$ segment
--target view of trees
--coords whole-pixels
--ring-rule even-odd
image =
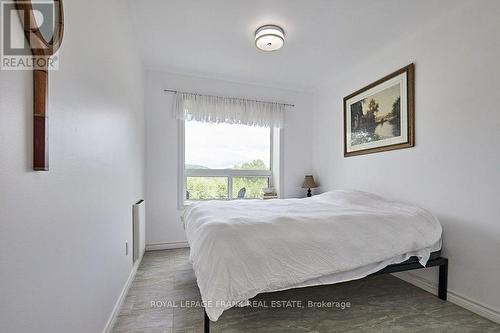
[[[351,144],[356,145],[369,142],[376,141],[393,136],[398,136],[401,134],[400,121],[400,97],[398,97],[392,105],[392,110],[380,116],[379,103],[378,104],[374,98],[367,99],[363,99],[358,102],[351,105]],[[384,125],[384,123],[391,125],[391,129],[388,135],[380,135],[377,131],[377,127]],[[365,112],[363,112],[363,107],[367,102],[368,104]]]
[[[356,145],[373,141],[377,141],[381,139],[375,132],[375,129],[377,125],[376,120],[376,116],[379,111],[379,104],[372,98],[368,103],[368,110],[363,114],[363,105],[367,103],[366,99],[363,99],[356,103],[351,106],[351,129],[352,145]]]
[[[187,177],[187,199],[194,200],[223,199],[227,199],[228,187],[228,177]],[[233,198],[237,198],[238,192],[241,188],[246,188],[245,198],[258,198],[262,196],[262,188],[268,187],[268,177],[233,177],[232,181],[233,185],[231,193]],[[247,162],[240,165],[236,165],[231,169],[250,170],[268,170],[269,168],[264,161],[258,159],[251,162]],[[206,169],[206,167],[197,165],[195,166],[189,166],[185,166],[188,168]]]
[[[233,184],[232,197],[237,198],[238,191],[243,188],[246,188],[245,198],[260,198],[262,195],[262,188],[268,188],[268,177],[233,177]]]
[[[187,177],[187,188],[186,199],[191,200],[223,199],[227,199],[227,188],[228,186],[227,177]]]
[[[389,122],[394,125],[392,129],[393,135],[396,136],[400,136],[401,134],[401,125],[400,127],[401,117],[400,107],[401,105],[401,99],[402,98],[398,97],[392,106],[391,118]]]
[[[251,161],[253,162],[247,162],[240,165],[236,165],[232,168],[234,169],[251,170],[268,170],[269,168],[265,163],[265,162],[259,159],[255,160]]]

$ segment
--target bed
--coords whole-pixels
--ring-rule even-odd
[[[447,259],[440,256],[442,230],[439,221],[426,210],[400,202],[390,201],[374,194],[350,190],[336,190],[308,198],[298,199],[214,201],[194,203],[186,209],[182,218],[190,248],[190,258],[196,277],[205,311],[205,332],[209,332],[209,322],[217,320],[224,311],[234,306],[244,306],[248,300],[261,293],[304,287],[337,283],[361,278],[371,275],[435,266],[440,266],[439,298],[446,300]]]

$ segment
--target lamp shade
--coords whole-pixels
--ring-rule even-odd
[[[304,184],[303,182],[302,188],[315,188],[319,186],[316,184],[312,175],[306,175],[304,179]]]

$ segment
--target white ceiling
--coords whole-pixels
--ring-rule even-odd
[[[424,25],[428,22],[436,19],[459,4],[460,0],[244,0],[129,0],[132,18],[138,46],[145,68],[289,88],[299,90],[312,90],[344,69],[354,65],[393,40]],[[284,28],[286,35],[285,46],[279,51],[267,53],[257,50],[254,44],[254,31],[263,24],[275,24]]]

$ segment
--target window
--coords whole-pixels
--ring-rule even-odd
[[[273,167],[278,163],[273,161],[273,143],[276,130],[265,127],[261,127],[220,123],[210,123],[185,120],[180,122],[184,139],[181,147],[183,154],[182,176],[183,182],[180,191],[181,202],[197,200],[225,200],[241,198],[260,198],[262,194],[262,188],[277,185],[273,178]]]

